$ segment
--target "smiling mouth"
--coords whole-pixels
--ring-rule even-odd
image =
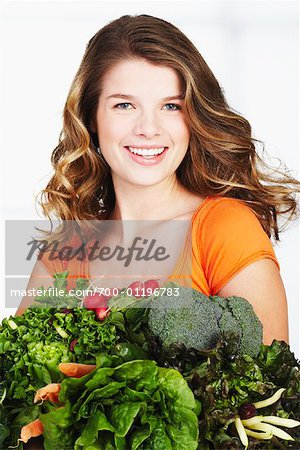
[[[159,156],[163,154],[168,148],[169,147],[161,147],[146,149],[133,147],[129,146],[125,146],[126,149],[132,154],[138,157],[140,157],[146,159],[154,159]]]

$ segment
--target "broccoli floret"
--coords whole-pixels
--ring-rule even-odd
[[[186,347],[199,349],[210,348],[216,344],[219,334],[219,330],[217,316],[221,314],[222,310],[207,297],[196,290],[189,288],[179,287],[179,296],[169,296],[165,294],[158,297],[151,302],[151,307],[148,318],[148,325],[152,334],[159,337],[163,347],[166,348],[173,343],[178,342],[183,343]]]
[[[241,342],[240,341],[241,353],[245,353],[255,358],[259,353],[262,342],[263,332],[263,328],[261,323],[255,313],[251,304],[246,299],[235,296],[227,297],[226,299],[214,296],[215,297],[211,297],[216,304],[221,305],[225,303],[226,307],[219,322],[219,327],[221,331],[239,331]]]
[[[254,357],[258,355],[262,341],[262,326],[251,305],[247,300],[236,296],[225,298],[214,296],[208,297],[196,290],[176,285],[175,283],[169,283],[168,287],[178,287],[179,296],[170,296],[165,293],[151,300],[148,318],[148,324],[150,332],[159,338],[163,348],[168,348],[173,342],[183,343],[186,347],[201,350],[213,348],[223,332],[237,332],[240,337],[240,351]]]

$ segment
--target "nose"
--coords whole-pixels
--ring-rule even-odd
[[[154,112],[147,111],[143,111],[136,120],[136,121],[134,129],[135,134],[140,135],[142,135],[148,138],[152,138],[153,136],[160,135],[162,130],[158,118]]]

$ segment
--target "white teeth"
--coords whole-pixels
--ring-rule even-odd
[[[160,154],[164,151],[165,147],[149,149],[141,149],[132,147],[128,147],[129,149],[132,153],[144,156],[151,156]]]

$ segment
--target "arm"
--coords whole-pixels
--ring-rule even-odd
[[[270,345],[274,339],[283,340],[288,343],[288,312],[286,295],[283,283],[277,265],[270,259],[261,259],[250,264],[233,277],[230,281],[219,290],[218,295],[222,297],[226,297],[235,295],[247,299],[252,305],[263,326],[263,340],[264,344]]]
[[[47,289],[53,285],[53,281],[51,276],[41,261],[37,260],[34,267],[29,280],[26,290],[33,289],[33,288],[37,289],[42,286]],[[34,297],[30,296],[25,296],[22,300],[15,314],[17,316],[22,315],[27,308],[34,302]]]

